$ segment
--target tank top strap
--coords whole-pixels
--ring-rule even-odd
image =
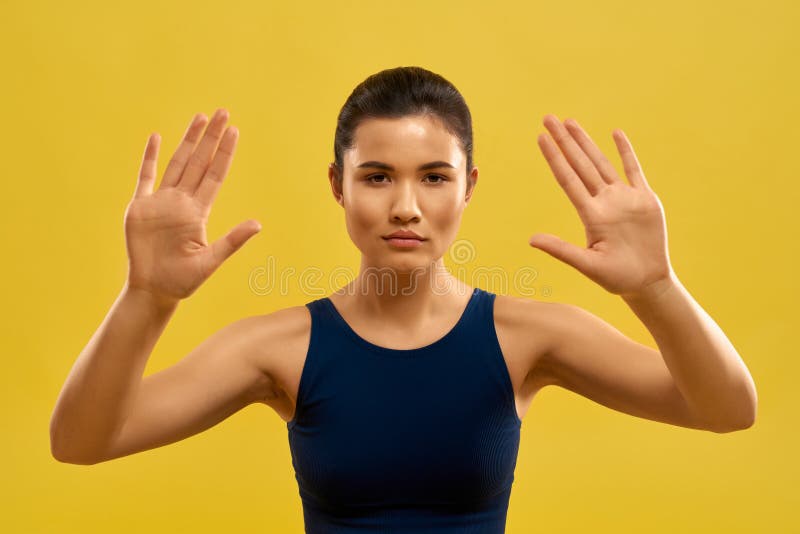
[[[511,418],[518,425],[523,424],[517,413],[514,389],[506,361],[501,348],[497,334],[494,318],[494,308],[497,295],[489,291],[477,288],[478,302],[474,313],[471,317],[468,329],[471,333],[471,338],[477,349],[476,353],[482,355],[483,362],[489,369],[489,375],[496,383],[505,396]]]
[[[330,360],[335,357],[335,352],[327,349],[335,347],[337,333],[333,327],[327,315],[326,302],[327,296],[306,303],[305,307],[309,310],[311,318],[310,339],[300,378],[295,406],[295,414],[291,421],[287,422],[287,429],[293,429],[308,407],[308,392],[318,389],[317,385],[326,369],[330,364]]]

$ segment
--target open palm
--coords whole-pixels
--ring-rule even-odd
[[[216,242],[208,244],[206,226],[213,202],[230,167],[238,136],[237,128],[226,127],[227,112],[220,108],[212,118],[206,131],[199,143],[199,139],[208,118],[199,113],[194,117],[179,146],[169,163],[159,188],[154,191],[160,137],[156,134],[151,135],[146,146],[135,193],[125,212],[125,233],[129,264],[128,287],[146,290],[161,299],[174,301],[188,297],[231,255],[261,229],[257,221],[249,220],[239,224]]]
[[[568,119],[562,124],[555,115],[547,114],[543,122],[553,138],[543,133],[538,138],[539,146],[559,184],[575,207],[585,229],[587,243],[585,248],[569,243],[554,235],[539,233],[530,237],[529,244],[542,250],[573,267],[612,293],[622,295],[638,294],[669,278],[672,272],[668,254],[666,224],[663,206],[654,191],[650,188],[630,142],[621,130],[615,130],[613,137],[623,162],[624,171],[631,185],[624,182],[598,147],[574,119]]]

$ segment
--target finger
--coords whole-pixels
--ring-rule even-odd
[[[232,126],[226,129],[213,160],[196,191],[195,196],[206,214],[207,214],[229,170],[233,157],[238,137],[238,129]]]
[[[620,153],[623,163],[624,170],[627,177],[633,187],[637,187],[650,188],[633,148],[627,137],[621,129],[617,129],[612,132],[612,136]]]
[[[589,191],[593,196],[597,194],[601,188],[606,185],[595,166],[572,137],[568,131],[555,115],[547,114],[544,118],[543,123],[557,143],[567,160],[578,176],[584,183]]]
[[[190,157],[176,186],[179,189],[184,191],[188,194],[193,194],[208,166],[220,140],[225,124],[228,119],[228,113],[225,109],[219,108],[215,113],[211,119],[205,133],[194,151]]]
[[[212,244],[212,255],[214,259],[214,270],[226,260],[248,240],[254,235],[261,231],[261,226],[259,222],[254,220],[248,220],[236,226],[224,236]]]
[[[586,154],[587,154],[605,182],[609,184],[622,182],[613,166],[587,133],[578,123],[575,119],[567,118],[564,123],[567,129]]]
[[[586,274],[588,272],[590,265],[586,254],[586,250],[571,243],[567,242],[551,234],[539,233],[533,235],[529,240],[529,244],[570,265],[582,273]]]
[[[160,187],[174,187],[178,182],[182,173],[183,173],[188,160],[192,153],[208,120],[204,114],[198,113],[193,118],[184,134],[182,140],[168,164]]]
[[[576,208],[580,211],[591,201],[592,196],[558,149],[548,134],[542,133],[537,138],[539,146],[558,182]]]
[[[149,138],[146,146],[138,177],[137,184],[133,197],[141,197],[150,195],[152,193],[157,171],[157,161],[160,142],[160,135],[154,132]]]

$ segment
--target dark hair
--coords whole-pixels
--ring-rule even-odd
[[[447,130],[457,138],[467,157],[466,168],[468,177],[472,167],[473,139],[471,114],[463,97],[453,84],[440,75],[420,67],[410,66],[383,70],[370,76],[355,87],[343,106],[338,116],[334,144],[334,155],[338,181],[343,180],[343,153],[353,147],[355,130],[363,120],[371,118],[398,118],[409,115],[431,115],[439,119]]]

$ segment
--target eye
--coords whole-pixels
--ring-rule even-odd
[[[366,181],[373,184],[385,183],[385,180],[379,180],[383,178],[387,178],[385,174],[374,174],[366,177]],[[434,184],[439,184],[447,181],[447,178],[444,176],[436,174],[428,174],[425,178],[432,178]]]
[[[426,176],[429,177],[434,178],[438,178],[438,181],[437,181],[432,182],[438,184],[448,180],[447,179],[447,178],[441,175],[434,174],[430,174]]]
[[[386,176],[383,174],[375,174],[367,177],[366,180],[371,183],[383,183],[372,180],[375,178],[379,178],[384,177]]]

